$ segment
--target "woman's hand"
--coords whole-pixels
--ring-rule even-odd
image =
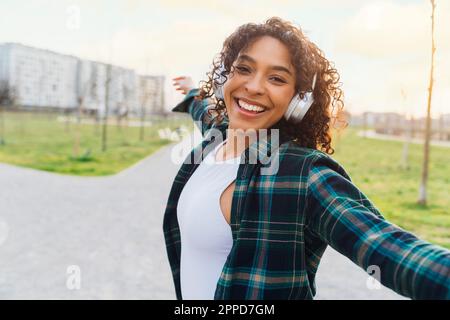
[[[174,84],[173,82],[173,86],[177,89],[176,90],[180,91],[184,94],[186,94],[191,90],[195,88],[195,85],[191,77],[185,76],[178,76],[180,77],[173,78]]]

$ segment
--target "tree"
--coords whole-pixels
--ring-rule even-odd
[[[73,149],[73,156],[76,160],[79,156],[80,143],[81,129],[81,120],[84,107],[85,100],[88,93],[93,91],[96,87],[96,84],[93,78],[92,73],[90,78],[85,82],[77,99],[78,103],[77,112],[77,128],[76,128],[74,144]]]
[[[7,81],[0,81],[0,145],[4,145],[6,143],[5,140],[5,117],[4,113],[5,113],[6,106],[11,105],[15,103],[16,96],[14,88],[13,88],[9,85]]]
[[[123,82],[122,81],[121,91],[121,95],[118,95],[122,98],[121,99],[117,104],[116,112],[117,120],[117,127],[122,134],[122,136],[126,137],[126,133],[125,136],[122,131],[123,127],[123,120],[125,120],[126,124],[125,126],[128,127],[129,102],[130,99],[132,95],[132,90],[127,83]]]
[[[141,119],[139,135],[140,141],[144,141],[144,134],[145,118],[147,105],[150,97],[149,89],[148,91],[146,80],[142,80],[140,84],[141,95],[140,98],[141,111],[140,113]]]
[[[428,94],[427,115],[426,122],[425,135],[424,152],[421,181],[419,189],[419,195],[418,204],[426,205],[427,201],[427,186],[429,163],[429,155],[431,131],[431,103],[433,87],[434,61],[434,55],[436,50],[435,46],[434,35],[434,26],[435,18],[434,20],[435,6],[435,0],[430,0],[432,7],[432,11],[431,18],[432,22],[431,35],[431,64]]]
[[[109,93],[112,74],[112,67],[109,63],[107,66],[106,72],[105,85],[105,108],[103,118],[102,142],[102,150],[103,152],[107,150],[107,125],[109,109]]]

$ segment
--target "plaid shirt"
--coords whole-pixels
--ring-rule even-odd
[[[249,161],[251,153],[256,152],[263,158],[267,156],[264,148],[257,148],[258,142],[253,143],[242,153],[233,195],[230,226],[232,231],[233,245],[217,283],[214,299],[313,299],[316,292],[315,275],[321,258],[328,244],[365,270],[379,270],[379,282],[400,294],[413,299],[450,299],[450,251],[425,241],[387,221],[372,203],[352,182],[345,170],[333,159],[321,151],[300,147],[286,137],[280,136],[278,149],[279,163],[277,173],[270,175],[262,175],[263,160],[256,163]],[[218,126],[213,124],[210,117],[205,111],[212,101],[192,99],[198,94],[198,89],[193,89],[172,111],[189,113],[201,131],[204,138],[201,144],[194,149],[182,165],[171,188],[164,217],[163,228],[177,299],[182,299],[180,287],[180,233],[177,217],[177,203],[183,187],[199,165],[194,158],[201,150],[212,150],[206,147],[215,143],[208,134],[214,128],[221,130],[224,140],[228,124],[227,119]]]

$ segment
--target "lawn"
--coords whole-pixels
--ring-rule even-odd
[[[450,148],[431,146],[428,188],[428,201],[427,206],[417,205],[418,192],[421,176],[423,153],[423,145],[413,144],[409,145],[409,170],[403,169],[401,165],[403,142],[387,141],[358,137],[356,128],[350,128],[345,130],[341,137],[336,141],[336,151],[333,156],[347,171],[355,184],[369,198],[388,220],[424,239],[450,249]]]
[[[57,173],[86,176],[98,176],[115,174],[128,167],[162,147],[172,142],[168,139],[160,139],[158,130],[166,128],[173,130],[179,126],[184,125],[188,128],[193,127],[189,118],[173,120],[154,120],[153,126],[144,128],[144,139],[140,142],[140,128],[122,125],[108,125],[107,134],[107,150],[102,152],[102,125],[90,124],[80,125],[80,146],[78,156],[74,156],[74,143],[77,131],[77,124],[63,121],[57,121],[57,116],[53,114],[29,113],[6,113],[4,120],[4,136],[5,144],[0,145],[0,162],[8,163]]]

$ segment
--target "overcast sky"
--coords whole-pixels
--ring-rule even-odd
[[[236,0],[217,1],[207,0],[134,0],[130,1],[114,0],[38,0],[32,1],[0,0],[0,42],[15,42],[99,61],[112,63],[133,69],[142,74],[163,74],[167,76],[166,91],[169,104],[175,103],[183,97],[171,88],[171,78],[178,75],[190,75],[197,81],[203,79],[211,64],[213,58],[220,50],[224,39],[240,25],[249,22],[261,22],[272,16],[278,16],[299,25],[312,41],[318,45],[340,73],[345,95],[346,109],[353,113],[376,111],[412,112],[416,116],[426,115],[427,94],[431,57],[431,6],[429,0],[301,0],[254,1]],[[436,46],[435,85],[432,105],[433,115],[450,112],[450,0],[436,0]],[[404,90],[406,98],[401,95]]]

